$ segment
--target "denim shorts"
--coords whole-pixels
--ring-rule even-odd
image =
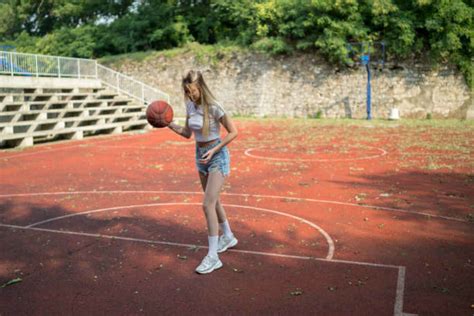
[[[211,159],[207,164],[203,164],[199,163],[199,159],[208,151],[216,146],[221,143],[220,138],[218,141],[209,145],[203,147],[199,147],[196,143],[196,166],[199,172],[207,176],[211,172],[216,171],[220,171],[224,177],[229,176],[230,172],[230,155],[228,150],[226,146],[225,146],[215,153]]]

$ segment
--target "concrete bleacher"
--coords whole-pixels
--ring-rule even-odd
[[[110,133],[120,133],[125,131],[149,128],[145,115],[146,105],[136,100],[108,89],[99,80],[85,79],[13,77],[0,76],[0,148],[22,147],[29,146],[42,142],[61,139],[78,139],[99,134]]]

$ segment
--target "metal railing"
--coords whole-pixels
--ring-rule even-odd
[[[169,95],[137,80],[106,67],[98,64],[96,60],[34,54],[20,53],[8,51],[0,51],[0,75],[42,77],[72,78],[87,79],[100,79],[104,84],[118,92],[126,94],[135,99],[146,104],[154,100],[165,100],[169,103],[170,99]]]
[[[15,76],[53,77],[64,78],[96,78],[96,72],[95,68],[96,62],[95,60],[75,58],[22,53],[4,51],[0,51],[0,74],[5,74]]]
[[[169,104],[170,100],[170,96],[167,94],[161,91],[143,83],[131,77],[122,74],[118,72],[97,63],[97,78],[101,80],[105,84],[111,88],[116,90],[117,92],[124,93],[146,104],[154,100],[166,100]]]

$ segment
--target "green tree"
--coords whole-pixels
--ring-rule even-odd
[[[91,24],[106,18],[116,18],[125,15],[135,1],[133,0],[32,0],[5,0],[0,5],[0,21],[4,21],[7,19],[2,17],[8,16],[9,21],[13,20],[15,23],[3,24],[8,26],[8,30],[3,32],[0,28],[0,35],[10,38],[24,31],[33,36],[42,36],[64,27],[75,27],[87,24]]]
[[[89,25],[76,28],[66,28],[66,27],[56,30],[36,41],[36,50],[43,54],[75,57],[88,58],[94,57],[94,52],[96,45],[96,27]]]
[[[331,63],[341,64],[347,61],[348,51],[346,42],[367,42],[386,41],[388,57],[391,61],[429,56],[433,64],[450,63],[458,65],[472,84],[474,45],[474,3],[470,0],[241,0],[25,0],[0,0],[0,42],[14,44],[20,50],[74,56],[91,57],[148,50],[157,50],[178,47],[192,41],[207,44],[229,42],[249,46],[275,54],[282,54],[298,51],[323,54]]]
[[[11,37],[15,29],[17,23],[16,22],[14,8],[9,4],[11,3],[0,3],[0,39],[5,39]]]

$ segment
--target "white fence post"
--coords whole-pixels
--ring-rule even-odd
[[[13,64],[13,54],[14,53],[10,52],[10,68],[12,77],[14,75]]]
[[[78,78],[80,79],[81,78],[80,69],[80,61],[78,58],[77,62],[78,72]]]
[[[60,58],[58,55],[57,59],[58,67],[58,77],[61,78],[61,74],[60,63]]]
[[[35,55],[35,63],[36,73],[36,77],[39,77],[39,73],[38,62],[38,55]]]

